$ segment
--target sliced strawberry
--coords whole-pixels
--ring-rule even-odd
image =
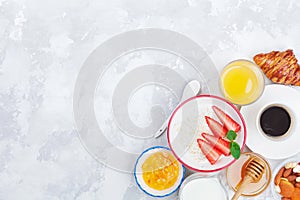
[[[202,152],[210,163],[213,165],[215,164],[220,157],[221,156],[221,152],[215,148],[207,142],[201,139],[197,139],[198,144]]]
[[[215,136],[225,137],[228,131],[228,129],[215,120],[207,116],[205,116],[206,122],[212,132]]]
[[[230,155],[230,141],[227,140],[220,137],[216,137],[216,136],[205,133],[202,133],[203,138],[205,138],[212,146],[217,148],[222,154],[226,156]]]
[[[228,115],[219,108],[216,106],[212,106],[213,109],[215,113],[219,119],[224,125],[228,130],[232,130],[236,132],[238,132],[241,128],[241,126]]]

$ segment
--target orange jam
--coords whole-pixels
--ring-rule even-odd
[[[154,153],[148,157],[145,161],[142,166],[143,178],[146,184],[150,187],[157,190],[162,190],[167,189],[174,185],[178,178],[179,174],[179,164],[178,162],[171,153],[167,152],[160,151],[155,153]]]

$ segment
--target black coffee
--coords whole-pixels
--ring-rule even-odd
[[[264,111],[261,116],[260,120],[260,124],[262,129],[266,135],[274,137],[276,137],[284,135],[288,130],[290,126],[291,122],[291,118],[289,114],[284,108],[277,106],[272,106]]]

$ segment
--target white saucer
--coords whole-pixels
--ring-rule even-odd
[[[300,120],[300,106],[299,102],[300,98],[300,92],[288,86],[273,84],[275,85],[267,85],[262,95],[257,101],[252,104],[245,106],[241,107],[241,112],[245,120],[248,132],[246,144],[252,151],[260,154],[267,158],[272,159],[282,159],[290,157],[296,154],[300,151],[299,140],[300,142],[300,123],[297,122]],[[263,133],[259,125],[259,117],[263,110],[270,105],[281,105],[287,109],[291,116],[291,126],[289,131],[283,136],[279,138],[274,139],[269,137]]]

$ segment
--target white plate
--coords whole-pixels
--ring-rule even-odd
[[[170,147],[177,159],[187,167],[195,171],[207,173],[217,172],[231,165],[235,160],[232,156],[222,157],[213,165],[210,164],[205,157],[198,146],[197,141],[198,138],[202,138],[201,134],[202,132],[211,133],[211,132],[205,121],[205,116],[209,116],[219,121],[213,111],[212,106],[216,106],[220,108],[232,117],[235,121],[241,125],[241,129],[238,133],[236,141],[240,146],[242,151],[245,144],[246,134],[246,128],[242,117],[236,107],[224,99],[217,96],[209,95],[200,95],[189,99],[181,104],[174,112],[170,120],[168,127],[168,141]]]
[[[130,31],[117,35],[106,41],[94,50],[84,63],[76,81],[73,102],[73,108],[76,125],[82,144],[91,155],[100,162],[110,167],[120,171],[131,173],[138,155],[147,147],[155,145],[166,145],[165,137],[154,138],[154,134],[160,127],[179,102],[184,87],[191,80],[198,80],[201,84],[201,91],[214,94],[218,93],[218,73],[209,57],[203,49],[190,39],[183,35],[172,31],[150,28]]]
[[[248,132],[248,136],[246,144],[251,150],[262,155],[267,158],[272,159],[282,159],[293,156],[300,151],[299,143],[300,139],[300,132],[299,134],[300,127],[298,122],[300,119],[300,106],[299,102],[300,98],[300,93],[296,90],[288,86],[279,85],[273,84],[275,85],[267,85],[262,95],[257,101],[252,104],[242,107],[241,112],[245,120],[247,127]],[[271,105],[282,105],[287,108],[290,113],[291,117],[291,127],[288,133],[284,137],[277,139],[273,139],[267,136],[260,130],[259,123],[259,114],[267,107]]]

